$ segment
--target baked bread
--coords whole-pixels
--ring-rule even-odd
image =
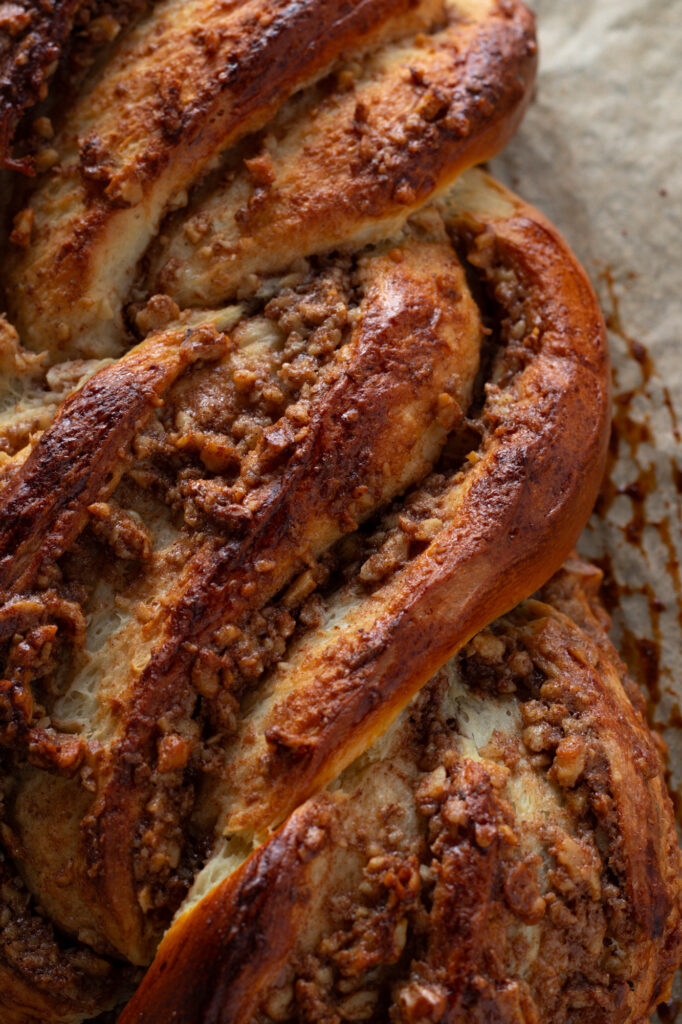
[[[634,1021],[663,993],[679,956],[679,853],[654,741],[619,683],[622,671],[581,588],[585,568],[560,577],[550,591],[479,634],[544,584],[567,557],[590,511],[602,471],[608,430],[609,370],[601,315],[586,277],[553,227],[535,210],[469,163],[491,156],[513,131],[527,101],[535,68],[531,18],[520,4],[504,1],[225,4],[164,0],[121,35],[67,105],[54,138],[57,168],[12,199],[14,227],[2,257],[8,314],[0,335],[5,392],[0,420],[1,745],[3,765],[0,1003],[3,1022],[81,1021],[128,1000],[148,963],[153,967],[122,1020],[454,1020],[465,1013],[512,1020],[592,1020],[607,1007],[615,1020]],[[468,883],[443,918],[430,858],[453,855],[483,900],[485,923],[473,927]],[[335,965],[333,938],[364,898],[381,934]],[[365,860],[393,858],[404,895],[381,925],[386,893],[361,888]],[[381,763],[399,824],[382,826],[375,854],[364,838],[384,793],[353,795]],[[463,818],[446,826],[426,790],[439,779],[463,793]],[[481,757],[449,712],[462,699],[480,712]],[[575,975],[567,946],[570,916],[589,922]],[[536,972],[529,968],[540,933],[556,950]],[[330,955],[321,980],[307,973],[321,943]],[[305,910],[312,880],[320,895],[314,914]]]
[[[51,129],[45,120],[38,120],[31,136],[21,139],[22,154],[12,152],[13,136],[23,114],[48,96],[48,84],[55,91],[74,88],[95,61],[98,51],[113,40],[147,4],[145,0],[55,0],[48,4],[35,0],[4,3],[0,15],[0,167],[32,175],[52,165],[49,148],[40,154],[35,152],[39,140],[51,139]]]
[[[572,558],[540,593],[482,631],[422,689],[383,736],[321,793],[308,800],[247,861],[238,840],[225,841],[220,868],[210,861],[163,943],[138,992],[121,1017],[121,1024],[163,1021],[307,1022],[378,1020],[407,1022],[644,1021],[667,990],[680,953],[680,861],[658,752],[642,716],[641,700],[605,634],[606,618],[595,599],[600,572]]]
[[[212,170],[229,175],[231,156],[250,169],[248,186],[229,197],[248,202],[242,223],[252,249],[264,245],[249,223],[264,191],[277,197],[264,214],[266,221],[283,218],[284,237],[264,237],[268,256],[254,262],[257,273],[286,267],[297,253],[291,239],[290,195],[299,203],[308,190],[312,212],[294,219],[313,235],[301,238],[303,255],[331,249],[344,240],[400,221],[464,167],[494,154],[513,132],[527,101],[536,63],[531,18],[520,4],[483,0],[318,0],[308,3],[257,0],[224,6],[212,0],[164,0],[125,35],[77,95],[51,145],[59,159],[58,171],[42,181],[15,227],[15,257],[5,264],[9,312],[26,346],[61,357],[118,355],[123,341],[122,311],[142,259],[168,210],[186,204],[188,187]],[[332,168],[315,151],[308,166],[308,128],[319,123]],[[239,285],[249,284],[251,266],[243,266],[239,227],[234,229]],[[348,186],[341,179],[330,192],[319,177],[345,165]],[[283,101],[312,80],[320,85],[282,108]],[[280,111],[271,136],[251,137]],[[235,277],[225,283],[223,298],[234,296]],[[230,148],[249,135],[245,153]],[[196,219],[186,235],[190,241],[198,231]],[[329,192],[325,205],[317,202],[318,191]],[[369,180],[375,185],[358,204]],[[280,199],[278,170],[285,185]],[[221,301],[214,287],[209,301]]]

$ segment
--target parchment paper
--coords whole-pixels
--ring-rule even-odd
[[[682,465],[678,419],[682,423],[682,0],[530,0],[538,18],[540,70],[536,95],[517,137],[490,169],[557,223],[588,271],[607,317],[614,375],[614,422],[610,464],[599,504],[581,541],[580,550],[606,569],[606,593],[614,621],[613,635],[637,680],[647,689],[651,718],[662,727],[669,749],[671,784],[682,807],[682,590],[679,565],[682,560]],[[678,979],[674,996],[682,1001],[682,979]]]

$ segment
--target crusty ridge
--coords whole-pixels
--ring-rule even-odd
[[[309,262],[270,287],[254,306],[193,315],[154,303],[172,321],[78,389],[30,452],[5,466],[6,617],[18,639],[9,643],[2,740],[23,765],[8,802],[7,818],[22,845],[27,884],[60,927],[86,935],[96,950],[145,963],[207,852],[225,829],[247,848],[369,747],[439,665],[495,614],[507,609],[560,562],[586,517],[601,472],[608,408],[608,369],[602,323],[590,289],[563,242],[540,216],[480,172],[469,172],[455,189],[385,244]],[[480,342],[479,303],[497,335],[486,355],[486,393],[474,387]],[[59,808],[61,843],[46,848],[40,822],[48,807]],[[91,448],[89,418],[99,405],[111,410]],[[37,545],[24,517],[40,520],[47,543]],[[380,508],[408,488],[407,503]],[[67,889],[58,883],[68,863],[72,881]],[[367,536],[357,526],[368,515],[374,518]],[[475,306],[457,252],[474,284]],[[43,486],[58,470],[63,487]]]
[[[371,146],[394,154],[389,168],[368,164],[326,244],[319,237],[303,254],[335,247],[341,230],[350,238],[372,212],[358,207],[357,195],[372,183],[370,198],[381,221],[421,206],[432,191],[474,161],[494,155],[513,131],[529,97],[536,64],[531,18],[521,3],[499,7],[494,0],[456,0],[445,10],[442,0],[354,0],[305,3],[277,0],[263,9],[259,0],[219,7],[210,0],[165,0],[127,34],[87,90],[77,98],[53,144],[60,157],[59,167],[43,179],[30,201],[31,232],[15,235],[22,246],[6,264],[9,310],[26,346],[51,352],[53,358],[118,355],[125,340],[123,306],[130,299],[138,264],[168,211],[187,202],[187,192],[237,141],[266,124],[289,95],[334,68],[339,61],[395,38],[409,40],[417,29],[436,29],[445,17],[453,22],[416,60],[416,80],[396,86],[389,77],[371,105],[367,130],[376,128]],[[405,126],[410,145],[395,145],[393,90],[406,95]],[[349,157],[342,139],[333,147],[340,161]],[[288,211],[284,240],[299,223]],[[292,262],[286,249],[279,254],[279,270]],[[439,109],[429,107],[429,76]],[[317,194],[323,186],[317,171],[311,181]],[[410,54],[406,52],[402,73],[409,74]],[[303,193],[293,182],[299,202]],[[276,261],[281,244],[271,254]]]
[[[217,304],[235,293],[248,294],[263,274],[281,269],[295,259],[341,246],[348,249],[386,235],[466,166],[484,160],[513,134],[524,108],[534,70],[535,47],[530,18],[522,8],[504,8],[484,2],[446,4],[445,22],[429,33],[374,51],[363,60],[346,61],[333,77],[288,103],[260,136],[250,140],[244,168],[213,182],[171,220],[153,257],[148,286],[169,293],[180,307]]]
[[[287,96],[318,74],[347,47],[366,44],[382,34],[387,24],[421,7],[417,0],[367,0],[306,4],[275,0],[265,7],[255,0],[218,6],[210,0],[164,0],[126,34],[112,56],[78,96],[55,143],[62,166],[34,196],[33,207],[38,237],[18,261],[15,280],[33,311],[22,316],[19,302],[11,309],[26,343],[38,349],[50,349],[51,324],[57,314],[72,351],[95,346],[101,354],[115,354],[121,329],[120,308],[131,283],[131,276],[171,199],[191,183],[214,158],[249,131],[262,127]]]
[[[122,1016],[122,1024],[158,1019],[243,1022],[314,1021],[340,1016],[414,1024],[425,1020],[488,1021],[606,1019],[615,1022],[645,1020],[668,991],[682,945],[680,856],[659,754],[641,714],[633,708],[623,688],[624,669],[605,634],[603,617],[592,602],[601,577],[592,568],[572,559],[537,598],[525,602],[482,632],[417,697],[377,744],[327,790],[297,809],[278,832],[174,923],[142,985]]]

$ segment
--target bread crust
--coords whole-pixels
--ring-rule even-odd
[[[0,360],[19,396],[10,423],[0,422],[0,1012],[10,1023],[73,1024],[125,1002],[149,962],[152,966],[120,1021],[260,1023],[390,1019],[398,1024],[608,1020],[638,1024],[665,995],[682,953],[680,855],[660,760],[636,693],[606,636],[595,571],[567,557],[592,507],[604,465],[609,423],[609,364],[602,318],[589,282],[562,238],[541,215],[470,163],[493,156],[514,131],[531,94],[536,56],[532,16],[518,0],[159,0],[104,53],[65,112],[55,138],[56,168],[39,180],[2,256],[11,315],[22,333],[0,320]],[[22,110],[43,94],[61,46],[85,46],[71,26],[79,4],[58,0],[50,15],[20,0],[8,13],[15,41],[0,57],[0,161]],[[122,0],[123,21],[147,5]]]
[[[171,715],[190,717],[193,702],[192,667],[198,651],[224,624],[262,606],[338,538],[427,472],[450,430],[463,417],[478,364],[481,325],[458,263],[446,240],[403,244],[368,259],[361,275],[366,290],[348,346],[342,349],[312,406],[304,432],[296,439],[296,419],[283,417],[253,453],[244,475],[263,479],[235,508],[243,514],[244,537],[197,535],[192,556],[167,593],[147,660],[123,673],[117,661],[107,667],[115,679],[115,712],[106,716],[107,752],[86,736],[40,727],[30,688],[17,676],[5,684],[5,743],[24,751],[33,765],[73,775],[86,759],[97,768],[98,792],[76,843],[31,866],[32,883],[61,925],[76,930],[90,914],[104,940],[136,962],[145,962],[158,938],[154,920],[140,910],[135,852],[140,824],[153,797],[154,780],[136,777],[135,765],[154,763],[159,719]],[[181,373],[197,359],[214,360],[225,351],[225,341],[207,325],[192,330],[174,327],[153,335],[121,361],[100,371],[68,402],[6,489],[6,571],[5,594],[31,589],[42,572],[68,550],[96,507],[110,497],[130,460],[130,448],[151,413]],[[60,858],[73,862],[79,884],[66,893],[52,882]],[[280,459],[293,447],[283,472],[267,479],[273,446]],[[12,610],[26,619],[28,609],[10,599],[5,606],[9,630],[15,628]],[[77,831],[83,811],[74,800],[70,814]],[[215,502],[229,491],[217,482]],[[367,424],[372,424],[373,445],[367,446]],[[281,454],[276,448],[282,436],[289,440]],[[445,399],[445,414],[433,411]],[[89,880],[95,864],[97,885]]]
[[[149,288],[169,293],[181,307],[213,305],[236,293],[249,294],[249,283],[302,257],[340,247],[350,250],[392,231],[467,166],[489,159],[514,134],[530,96],[535,73],[536,55],[532,18],[525,8],[480,0],[473,3],[447,3],[444,23],[427,35],[385,48],[337,72],[334,88],[327,82],[283,111],[253,145],[245,169],[212,186],[207,197],[200,194],[166,231],[164,243],[153,257]]]
[[[126,36],[117,52],[76,102],[55,145],[61,160],[61,172],[36,193],[32,206],[38,238],[20,255],[11,273],[13,285],[21,290],[11,312],[27,345],[48,350],[55,316],[63,325],[64,351],[96,350],[101,355],[120,353],[121,306],[137,263],[156,230],[170,198],[193,181],[207,163],[243,135],[262,126],[287,96],[318,73],[346,47],[361,46],[383,31],[385,23],[418,7],[417,0],[400,0],[398,5],[379,0],[339,3],[299,4],[276,0],[264,9],[256,2],[219,8],[209,0],[184,6],[172,1],[159,5]],[[294,65],[289,58],[296,46],[299,58]]]
[[[66,551],[83,527],[89,505],[115,488],[122,470],[121,447],[139,430],[169,386],[194,362],[200,359],[215,359],[225,351],[225,339],[209,326],[195,331],[181,327],[152,338],[131,353],[113,370],[103,369],[62,405],[53,423],[2,493],[5,513],[0,530],[0,589],[5,596],[30,591],[44,566]]]
[[[305,1001],[330,986],[305,970],[313,954],[326,966],[318,978],[330,976],[335,962],[330,905],[358,902],[362,915],[345,924],[345,945],[361,923],[379,914],[376,934],[368,931],[352,961],[342,945],[341,993],[356,992],[367,1002],[383,969],[393,1019],[404,1023],[425,1020],[573,1020],[582,1008],[616,1022],[645,1020],[668,991],[682,945],[680,863],[672,812],[656,747],[640,713],[634,709],[623,688],[625,671],[603,630],[605,623],[590,594],[600,582],[598,572],[573,559],[537,599],[527,601],[478,637],[458,662],[466,695],[460,709],[475,707],[475,694],[509,709],[519,700],[525,729],[520,750],[493,724],[475,727],[492,738],[474,754],[466,742],[467,726],[452,716],[443,730],[455,733],[436,757],[410,783],[430,828],[416,846],[381,855],[383,770],[406,774],[405,762],[425,756],[420,714],[429,724],[454,712],[440,690],[425,709],[415,702],[390,741],[341,786],[309,800],[268,840],[172,926],[138,992],[122,1015],[121,1024],[163,1019],[196,1022],[310,1020]],[[427,846],[418,856],[438,881],[424,898],[429,926],[418,925],[413,894],[421,888],[412,862],[420,841]],[[407,948],[396,968],[390,942],[376,950],[372,936],[390,929],[392,913],[408,923]],[[350,864],[358,857],[367,866],[349,883],[333,860],[340,843]],[[535,681],[511,684],[509,642],[518,664],[521,650]],[[377,871],[393,896],[386,905],[381,888],[365,900],[352,886],[373,892],[369,881]],[[377,841],[368,855],[361,840],[363,819]],[[619,948],[628,966],[599,952]],[[520,941],[518,926],[536,951],[534,957]]]
[[[345,613],[340,636],[325,634],[290,660],[291,673],[280,674],[277,692],[244,724],[231,772],[236,807],[228,819],[228,830],[252,829],[261,835],[317,788],[326,783],[378,736],[424,681],[490,619],[504,613],[557,569],[573,546],[593,504],[603,471],[609,418],[609,364],[603,321],[589,282],[556,230],[539,215],[480,171],[470,171],[462,187],[465,196],[472,184],[477,208],[457,209],[457,184],[444,204],[454,229],[474,231],[473,260],[494,276],[496,268],[512,269],[518,276],[520,291],[529,297],[538,319],[527,341],[527,365],[496,413],[494,398],[489,413],[495,425],[479,460],[452,491],[442,527],[425,551],[376,595]]]
[[[54,145],[61,164],[31,198],[32,235],[6,264],[9,310],[26,346],[51,352],[53,358],[119,355],[125,338],[122,308],[131,291],[138,265],[168,209],[186,201],[186,192],[234,143],[266,124],[288,96],[334,67],[342,55],[357,54],[384,41],[432,28],[444,14],[442,0],[370,0],[298,4],[277,0],[264,8],[257,0],[224,9],[207,0],[181,4],[176,0],[164,0],[130,32],[72,108]],[[434,189],[474,161],[494,155],[513,132],[530,93],[536,63],[531,18],[521,4],[499,6],[491,0],[464,0],[454,6],[454,23],[440,54],[433,57],[435,86],[450,117],[420,122],[407,163],[396,163],[388,178],[371,166],[359,186],[372,182],[371,202],[385,207],[380,218],[420,206]],[[334,248],[339,231],[351,230],[358,192],[355,186],[337,220],[335,236],[312,246],[317,251]],[[390,133],[393,108],[389,91],[379,103],[379,132]],[[406,89],[419,99],[425,91],[419,83]],[[382,101],[389,117],[381,119]]]
[[[594,499],[603,463],[608,415],[608,364],[601,318],[589,285],[562,240],[544,219],[481,172],[471,172],[397,243],[367,251],[355,273],[364,290],[348,343],[328,362],[303,422],[298,403],[262,436],[232,486],[193,475],[192,491],[222,526],[206,536],[197,530],[182,571],[151,568],[146,585],[159,610],[146,625],[130,625],[130,647],[109,649],[86,720],[76,729],[61,726],[60,698],[46,727],[40,702],[41,653],[61,618],[76,650],[87,627],[76,600],[43,590],[57,561],[68,556],[87,522],[141,559],[150,545],[133,518],[111,508],[118,484],[154,438],[152,414],[164,401],[172,416],[185,377],[206,380],[240,351],[210,321],[160,329],[123,359],[99,371],[67,401],[27,458],[5,468],[3,562],[6,629],[31,636],[37,653],[13,667],[4,690],[3,743],[28,763],[12,795],[10,819],[24,849],[26,882],[61,929],[83,934],[101,954],[122,953],[136,964],[149,960],[183,880],[170,867],[181,854],[193,794],[186,781],[188,759],[197,744],[194,710],[198,694],[216,693],[211,675],[226,641],[250,610],[288,608],[287,586],[339,537],[425,475],[470,402],[480,343],[478,316],[451,245],[489,287],[506,345],[497,383],[489,385],[482,413],[483,442],[461,470],[444,477],[432,515],[409,541],[390,529],[404,560],[366,593],[362,572],[330,599],[328,622],[307,632],[246,702],[220,752],[220,765],[208,800],[198,800],[196,814],[218,818],[208,829],[263,837],[374,742],[437,668],[493,617],[509,609],[556,568],[573,543]],[[39,823],[47,806],[60,807],[61,842],[46,852]],[[37,619],[30,621],[27,595],[36,590]],[[57,881],[68,867],[71,883],[66,889]],[[159,864],[150,874],[148,847]]]

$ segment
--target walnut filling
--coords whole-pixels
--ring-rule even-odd
[[[87,503],[81,529],[63,552],[56,544],[36,571],[30,598],[12,598],[4,607],[7,674],[4,741],[22,772],[8,790],[4,837],[10,849],[44,850],[35,807],[68,806],[63,845],[37,870],[31,857],[23,883],[57,924],[102,955],[121,948],[132,961],[144,962],[192,885],[189,905],[220,866],[225,839],[235,849],[268,824],[269,767],[307,758],[307,732],[272,712],[286,705],[289,668],[354,608],[379,603],[430,552],[456,513],[458,499],[505,431],[526,370],[542,347],[544,326],[532,288],[491,238],[449,219],[449,243],[436,209],[422,214],[390,247],[368,248],[363,256],[310,259],[231,314],[229,338],[200,326],[196,352],[137,421],[118,457],[115,479]],[[650,910],[627,910],[637,869],[620,839],[624,797],[613,782],[612,762],[626,738],[594,740],[594,701],[616,720],[624,699],[619,681],[590,692],[582,675],[573,681],[571,660],[608,678],[607,642],[575,585],[556,582],[546,597],[572,613],[592,641],[545,604],[531,603],[480,633],[428,686],[385,736],[314,800],[303,846],[312,874],[294,901],[316,900],[305,928],[292,927],[286,966],[269,978],[250,1012],[253,1022],[379,1020],[410,1022],[488,1018],[572,1020],[589,1006],[625,1021],[631,1004],[626,980],[646,977],[646,942],[658,940],[666,916],[673,931],[671,880],[660,876]],[[361,463],[368,485],[351,473],[337,511],[326,490],[320,542],[291,550],[265,532],[245,562],[231,562],[275,496],[282,495],[335,389],[357,387],[363,323],[371,322],[372,265],[380,267],[379,282],[421,272],[420,260],[437,246],[440,265],[454,243],[467,265],[488,334],[463,383],[454,364],[429,391],[428,419],[438,438],[396,489],[384,488],[385,464]],[[73,865],[85,893],[121,861],[107,845],[116,820],[125,822],[130,891],[122,905],[140,915],[133,940],[99,910],[96,896],[65,904],[58,880],[66,861]],[[164,303],[151,303],[137,318],[151,333],[138,352],[178,330]],[[631,722],[645,776],[661,783],[656,755],[640,725]],[[354,437],[353,401],[338,406],[348,438]],[[222,564],[241,581],[238,596],[222,589]],[[121,686],[121,659],[130,664],[132,684]],[[452,294],[469,294],[460,277]]]
[[[5,743],[26,751],[32,764],[76,776],[70,785],[96,795],[102,785],[96,746],[114,741],[113,723],[126,705],[131,729],[147,712],[133,710],[155,687],[164,705],[126,756],[130,786],[148,795],[136,812],[130,847],[135,904],[153,935],[168,922],[212,843],[220,812],[220,784],[230,769],[226,742],[238,733],[244,708],[258,704],[260,680],[286,657],[287,647],[322,624],[334,592],[357,572],[362,590],[388,578],[422,549],[439,527],[430,506],[452,477],[429,471],[462,422],[479,362],[479,319],[440,219],[436,214],[389,244],[355,256],[300,261],[281,281],[262,285],[263,297],[229,314],[233,324],[221,355],[206,327],[206,345],[164,394],[163,404],[148,407],[124,450],[113,488],[93,492],[80,530],[64,552],[46,549],[31,594],[40,611],[34,628],[21,630],[22,607],[7,605],[14,632],[7,663]],[[184,624],[183,616],[197,616],[195,591],[231,565],[242,588],[200,633]],[[145,347],[182,334],[173,322],[165,328],[166,305],[152,302],[137,320],[153,330],[135,358],[143,360]],[[164,672],[184,672],[175,703],[159,681],[148,686],[169,642],[175,645]],[[40,843],[21,786],[13,815],[24,843]],[[61,896],[43,873],[30,878],[59,921]],[[401,518],[391,503],[397,494],[422,480]],[[56,619],[56,601],[65,601],[74,622],[67,635]],[[317,472],[306,459],[319,459],[319,500],[301,473]],[[292,539],[270,533],[273,508]],[[84,841],[99,828],[97,811],[84,820]],[[69,913],[63,924],[73,930],[86,912]],[[401,366],[400,344],[409,343],[411,365]],[[373,439],[363,433],[370,414],[377,424]],[[402,442],[381,451],[389,431]],[[338,467],[325,454],[332,435]],[[392,390],[372,391],[375,380],[390,382]],[[88,860],[96,864],[101,855],[95,841]],[[104,387],[107,376],[93,378],[92,389]],[[129,659],[132,683],[119,670]],[[48,861],[50,878],[58,867],[53,854]],[[40,777],[29,772],[28,793]],[[66,847],[55,857],[79,855]],[[248,539],[255,530],[259,552]],[[54,607],[44,605],[49,589]],[[355,531],[367,519],[363,537]]]
[[[234,772],[248,774],[244,795],[256,784],[248,748],[253,716],[277,698],[277,668],[314,633],[326,630],[340,607],[381,595],[420,558],[452,518],[452,498],[484,455],[540,336],[533,296],[487,238],[450,226],[450,242],[437,207],[420,212],[391,246],[369,247],[363,255],[300,259],[282,278],[261,281],[255,298],[225,314],[232,326],[221,355],[212,340],[204,358],[190,362],[138,425],[127,445],[113,489],[88,505],[83,528],[65,552],[41,567],[34,598],[41,607],[40,587],[51,587],[84,620],[56,643],[55,611],[43,611],[30,631],[15,630],[9,652],[6,741],[20,748],[29,739],[29,760],[74,775],[71,786],[98,795],[107,784],[147,795],[132,812],[130,851],[134,900],[147,932],[157,937],[185,894],[197,870],[238,810],[232,796]],[[238,552],[287,481],[314,434],[319,410],[361,372],[352,363],[366,324],[374,324],[370,300],[381,304],[386,281],[422,273],[420,261],[438,261],[437,287],[449,301],[470,303],[463,277],[446,281],[446,260],[454,261],[453,241],[464,259],[489,323],[483,354],[452,365],[429,397],[428,418],[438,440],[393,493],[372,480],[372,462],[352,467],[334,523],[322,527],[322,541],[305,541],[293,558],[268,540],[245,567],[232,563],[241,588],[207,628],[188,625],[218,600],[219,588],[193,597],[233,550]],[[131,727],[145,732],[125,752],[126,780],[103,774],[97,764],[96,746],[116,742],[111,725],[125,707]],[[178,308],[156,298],[136,313],[138,325],[153,339],[177,330]],[[29,880],[65,927],[76,928],[86,909],[65,911],[60,895],[42,873]],[[82,826],[92,872],[105,856],[97,838],[101,808],[95,801]],[[41,843],[20,790],[13,813],[24,844]],[[262,732],[270,748],[295,751],[297,739],[278,725]],[[365,418],[346,397],[339,409],[348,439]],[[413,341],[410,388],[429,382],[434,358],[420,370]],[[165,690],[152,673],[184,673],[181,689]],[[157,711],[143,711],[141,702],[156,690],[165,696]],[[417,289],[401,317],[423,301]],[[132,684],[119,671],[127,660],[132,668]],[[122,942],[107,930],[98,943]],[[51,876],[58,869],[53,856],[47,864]],[[149,955],[129,949],[133,960]]]
[[[590,570],[574,564],[529,600],[569,553],[597,490],[607,433],[608,371],[601,320],[587,281],[552,225],[481,172],[460,172],[494,155],[512,134],[531,92],[535,63],[532,17],[517,0],[250,0],[219,5],[212,0],[56,0],[51,13],[32,0],[17,0],[0,13],[10,36],[0,46],[0,161],[8,162],[16,122],[56,74],[56,93],[19,132],[17,153],[34,161],[36,183],[5,190],[0,205],[9,237],[0,257],[9,321],[0,321],[0,1013],[12,1024],[73,1024],[124,1002],[142,967],[154,962],[122,1019],[321,1022],[586,1021],[644,1019],[679,959],[680,862],[656,752],[593,604]]]
[[[649,905],[654,916],[629,903],[636,851],[622,836],[623,821],[636,812],[637,800],[657,771],[655,747],[647,741],[641,772],[627,783],[634,788],[625,801],[611,731],[641,746],[641,720],[623,702],[620,665],[599,624],[600,609],[589,600],[590,568],[574,562],[541,596],[557,601],[554,607],[532,600],[482,632],[424,689],[383,739],[334,783],[328,796],[313,799],[305,819],[306,834],[320,833],[309,856],[320,864],[305,871],[298,894],[307,910],[296,922],[286,965],[272,980],[251,1019],[259,1024],[272,1021],[325,1022],[388,1020],[410,1024],[451,1020],[575,1020],[579,1014],[604,1014],[611,1020],[628,1020],[633,1007],[630,983],[649,967],[641,944],[653,940],[671,907],[653,891]],[[577,607],[584,632],[561,613]],[[596,666],[607,685],[587,682]],[[663,877],[673,870],[662,857]]]

